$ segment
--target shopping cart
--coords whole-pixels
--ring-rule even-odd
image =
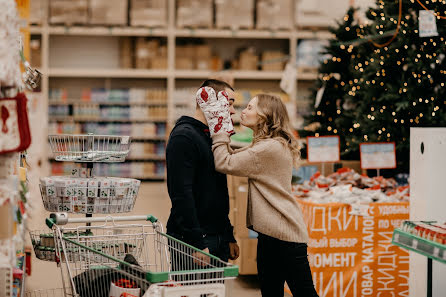
[[[164,296],[225,296],[225,282],[238,276],[238,267],[206,253],[164,233],[162,226],[154,216],[99,217],[91,218],[70,218],[64,213],[52,214],[46,221],[48,227],[52,228],[54,236],[56,259],[61,269],[64,295],[76,297],[101,297],[142,296],[147,297]],[[70,226],[79,223],[87,223],[91,226]],[[102,223],[97,225],[90,225],[94,223]]]

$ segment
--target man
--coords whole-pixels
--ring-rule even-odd
[[[233,235],[233,228],[228,217],[229,209],[229,202],[226,175],[216,172],[214,164],[214,157],[211,149],[212,143],[207,122],[203,113],[197,103],[194,117],[183,116],[177,122],[170,135],[166,150],[167,176],[167,187],[172,204],[171,213],[167,223],[167,233],[199,249],[218,257],[224,261],[237,259],[239,255],[239,248]],[[218,80],[206,80],[200,87],[212,87],[216,93],[225,90],[229,98],[231,115],[235,113],[233,105],[234,99],[234,90],[229,84]]]

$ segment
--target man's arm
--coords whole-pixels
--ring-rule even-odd
[[[196,167],[198,162],[198,153],[193,143],[188,137],[181,135],[174,135],[169,141],[166,151],[167,175],[167,183],[169,195],[172,203],[172,214],[178,226],[181,226],[182,231],[188,243],[200,249],[206,248],[203,239],[203,233],[199,223],[195,205],[195,201],[193,193],[193,187]]]

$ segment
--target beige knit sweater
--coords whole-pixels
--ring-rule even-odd
[[[229,149],[230,138],[224,131],[213,135],[213,150],[216,170],[226,174],[248,177],[248,185],[247,227],[253,230],[284,241],[295,242],[308,242],[308,233],[298,203],[291,193],[291,184],[293,160],[289,149],[276,139],[270,139],[262,140],[249,147],[234,151]]]

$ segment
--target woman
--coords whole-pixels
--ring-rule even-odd
[[[211,89],[210,95],[203,96],[203,91],[197,93],[197,101],[204,112],[209,124],[213,142],[213,151],[216,170],[226,174],[248,177],[249,188],[248,193],[247,227],[259,233],[257,251],[257,264],[262,296],[284,296],[284,281],[289,286],[293,296],[317,296],[314,286],[307,256],[307,249],[308,233],[299,207],[291,192],[292,169],[300,157],[298,145],[292,134],[286,108],[279,97],[265,94],[260,94],[253,98],[242,112],[241,117],[241,124],[253,130],[254,136],[253,143],[246,148],[232,152],[229,147],[232,125],[227,124],[230,118],[223,95],[219,93],[215,100]],[[227,125],[218,126],[222,122]]]

